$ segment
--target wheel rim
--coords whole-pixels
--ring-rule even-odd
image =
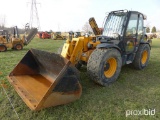
[[[104,66],[104,73],[105,77],[110,78],[115,74],[117,67],[117,63],[115,58],[109,58]]]
[[[144,52],[143,50],[141,61],[142,64],[145,64],[147,60],[148,56],[148,52],[145,50]]]
[[[5,47],[4,46],[0,46],[0,51],[5,51]]]
[[[18,45],[16,46],[17,50],[21,50],[22,49],[21,45]]]

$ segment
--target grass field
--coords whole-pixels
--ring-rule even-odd
[[[119,77],[116,82],[111,85],[107,87],[102,87],[96,84],[87,77],[86,71],[86,67],[81,68],[80,73],[81,71],[81,79],[80,83],[82,84],[83,89],[83,93],[80,99],[72,103],[66,105],[48,108],[37,112],[31,111],[25,104],[14,90],[12,86],[9,83],[6,77],[25,54],[30,48],[34,48],[43,50],[51,52],[56,52],[59,46],[60,46],[66,41],[42,40],[38,39],[34,39],[30,44],[21,51],[17,51],[9,50],[6,52],[0,53],[0,70],[3,74],[0,77],[1,82],[3,82],[7,85],[6,90],[21,120],[52,120],[56,119],[61,120],[81,120],[79,119],[86,120],[123,120],[125,119],[134,120],[138,119],[143,120],[156,120],[160,119],[160,68],[160,39],[154,39],[152,47],[151,54],[148,66],[143,70],[139,71],[134,69],[129,65],[123,67]],[[17,117],[10,104],[6,96],[0,87],[0,120],[16,120]],[[147,115],[131,116],[126,117],[126,110],[142,110],[144,109],[150,110],[155,109],[155,115],[151,116]]]

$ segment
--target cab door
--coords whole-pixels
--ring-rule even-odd
[[[137,36],[136,46],[138,46],[141,40],[143,39],[145,38],[143,38],[145,33],[144,29],[143,25],[144,27],[143,18],[142,14],[139,14],[138,17],[139,17],[138,22]]]
[[[130,16],[127,27],[126,32],[124,37],[124,41],[125,49],[126,54],[129,54],[134,52],[136,43],[137,41],[137,36],[138,22],[138,14],[134,13],[131,13]]]

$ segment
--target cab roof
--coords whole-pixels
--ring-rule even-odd
[[[128,12],[133,13],[142,14],[143,15],[143,19],[146,20],[147,18],[148,17],[144,14],[140,12],[136,11],[129,11],[125,9],[126,10],[119,10],[109,12],[112,13],[124,12]]]

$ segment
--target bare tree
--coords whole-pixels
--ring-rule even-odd
[[[151,22],[150,21],[146,21],[146,27],[150,27],[148,28],[152,27],[150,25]]]
[[[92,32],[92,28],[90,26],[88,22],[86,22],[83,27],[82,30],[87,33]]]

